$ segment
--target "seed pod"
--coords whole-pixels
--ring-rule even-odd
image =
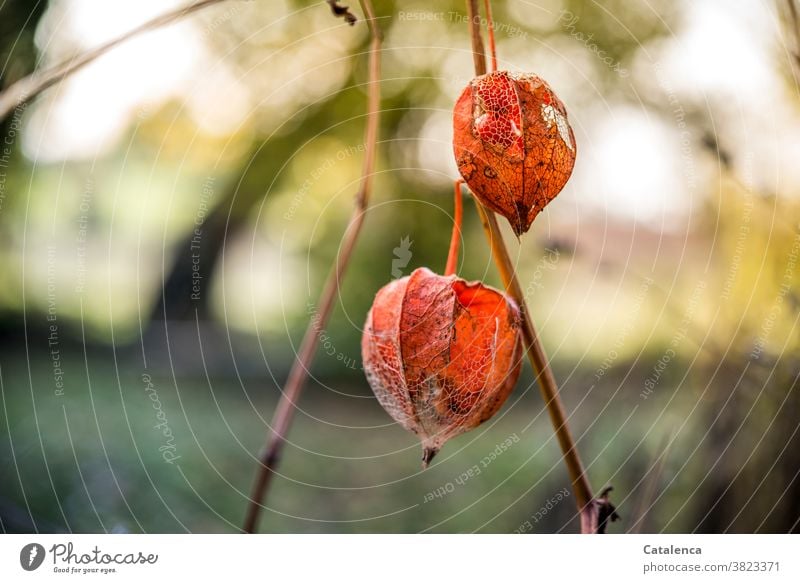
[[[454,151],[459,171],[476,197],[486,206],[505,216],[518,236],[527,231],[538,213],[560,192],[572,173],[576,152],[574,135],[568,122],[565,107],[545,81],[533,74],[519,74],[500,71],[474,78],[459,97],[454,110]]]
[[[424,467],[447,440],[477,426],[488,419],[501,407],[516,383],[520,372],[521,346],[519,327],[520,313],[514,302],[503,294],[478,282],[471,283],[454,276],[441,276],[421,267],[408,276],[391,282],[378,292],[367,318],[362,339],[362,355],[367,379],[381,405],[403,427],[419,436],[423,447]]]

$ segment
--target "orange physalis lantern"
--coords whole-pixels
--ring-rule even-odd
[[[561,191],[572,172],[576,156],[575,138],[567,119],[565,107],[545,81],[533,74],[518,74],[505,71],[497,71],[473,79],[460,96],[454,109],[454,151],[460,173],[474,194],[484,205],[506,217],[517,235],[527,232],[537,214]]]
[[[391,282],[379,291],[368,314],[362,341],[362,355],[367,378],[380,404],[403,427],[419,436],[423,447],[423,466],[427,464],[447,440],[479,425],[498,411],[516,384],[520,370],[521,348],[519,329],[520,313],[513,301],[500,292],[477,282],[468,282],[453,275],[441,276],[421,267],[408,276]]]

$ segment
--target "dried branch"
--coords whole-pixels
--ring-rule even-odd
[[[796,4],[796,0],[786,0],[788,16],[789,21],[788,26],[793,38],[794,47],[789,50],[791,58],[792,71],[794,75],[796,83],[800,83],[800,12]]]
[[[486,13],[487,25],[487,32],[489,45],[490,61],[491,65],[489,70],[494,73],[497,69],[497,61],[495,35],[494,32],[495,28],[491,8],[491,0],[484,0],[484,8]]]
[[[546,406],[567,466],[581,521],[581,533],[600,533],[604,531],[607,520],[615,520],[619,517],[608,500],[607,490],[598,498],[594,497],[575,442],[570,430],[558,387],[526,304],[524,294],[517,278],[513,264],[503,240],[495,214],[475,200],[491,249],[493,258],[508,292],[517,303],[522,313],[522,323],[523,339],[529,359],[537,375],[538,384]],[[480,20],[478,16],[478,0],[466,0],[471,37],[475,74],[479,76],[486,73],[486,58],[480,30]]]
[[[455,181],[454,188],[454,221],[449,250],[444,273],[445,276],[451,275],[455,274],[457,267],[462,225],[463,208],[462,199],[461,186],[465,181],[460,179]]]
[[[15,82],[0,94],[0,120],[4,119],[11,112],[20,105],[29,101],[53,85],[63,80],[117,46],[139,35],[162,27],[177,21],[184,17],[203,9],[227,0],[201,0],[195,3],[184,6],[159,16],[95,48],[51,68],[35,72]]]
[[[327,0],[327,2],[330,6],[334,16],[344,18],[346,23],[352,26],[357,22],[357,17],[351,13],[348,6],[340,6],[337,0]]]
[[[363,165],[361,182],[355,197],[355,207],[347,229],[341,251],[320,295],[318,316],[310,321],[285,385],[271,423],[267,444],[260,456],[260,463],[250,497],[244,525],[245,532],[252,533],[256,530],[260,513],[283,449],[287,433],[293,420],[297,401],[307,378],[319,344],[319,337],[327,324],[340,288],[341,283],[362,227],[372,186],[376,156],[380,98],[380,52],[382,37],[370,0],[359,0],[370,28],[371,40],[369,54],[369,81],[367,115],[365,138],[366,150]]]

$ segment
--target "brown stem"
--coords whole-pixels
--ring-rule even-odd
[[[456,271],[460,242],[463,210],[461,188],[464,180],[460,179],[455,181],[454,188],[454,221],[449,251],[444,274],[446,276],[454,274]]]
[[[249,533],[255,532],[260,512],[283,448],[286,435],[294,417],[295,405],[304,385],[319,344],[319,337],[327,324],[340,288],[341,283],[362,227],[372,185],[376,155],[380,97],[380,50],[382,37],[370,0],[359,0],[370,28],[368,111],[365,133],[365,154],[360,185],[355,197],[355,207],[342,244],[342,249],[321,293],[317,317],[311,319],[284,387],[272,421],[267,443],[261,455],[257,475],[251,493],[243,530]]]
[[[488,39],[490,54],[490,72],[495,72],[497,69],[497,64],[496,47],[494,31],[494,26],[491,8],[491,0],[484,0],[484,5],[486,14]]]
[[[35,72],[15,82],[0,94],[0,121],[4,118],[14,109],[32,99],[48,88],[69,76],[117,46],[143,33],[157,29],[207,7],[227,0],[200,0],[196,2],[180,7],[154,18],[112,40],[64,62],[45,70]]]
[[[489,242],[493,257],[507,291],[517,303],[522,313],[522,323],[523,339],[529,359],[537,375],[538,384],[547,409],[566,463],[581,520],[581,533],[598,533],[601,525],[600,515],[605,511],[601,505],[605,502],[595,499],[575,442],[568,425],[565,409],[560,398],[558,387],[526,304],[523,291],[516,276],[515,269],[502,237],[495,214],[483,206],[476,197],[475,201]],[[466,0],[471,36],[475,74],[479,76],[486,73],[486,61],[478,16],[478,0]]]
[[[800,15],[795,0],[785,0],[788,7],[789,28],[794,38],[794,49],[790,50],[792,70],[795,78],[795,83],[800,83]]]

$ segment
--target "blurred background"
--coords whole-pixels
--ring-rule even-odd
[[[283,382],[347,225],[362,164],[368,31],[363,19],[350,28],[322,2],[230,0],[127,42],[0,121],[0,529],[5,532],[238,532],[259,454]],[[792,1],[623,1],[521,0],[493,3],[500,68],[542,75],[565,103],[578,143],[577,165],[569,184],[520,241],[502,224],[554,371],[594,488],[611,485],[622,519],[611,532],[797,532],[800,528],[800,294],[800,93],[800,33]],[[495,419],[449,443],[424,473],[416,438],[395,425],[374,399],[362,373],[359,342],[366,313],[378,288],[420,266],[444,269],[452,216],[452,104],[472,76],[472,61],[463,2],[376,1],[384,36],[378,169],[366,224],[299,407],[261,525],[264,532],[576,532],[577,525],[565,467],[528,364],[514,393]],[[175,0],[9,0],[0,4],[0,86],[6,87],[35,69],[60,63],[180,4]],[[466,198],[461,277],[499,284],[474,207]]]

